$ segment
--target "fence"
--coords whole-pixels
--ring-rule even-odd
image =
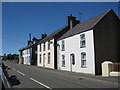
[[[102,76],[106,77],[111,76],[120,76],[120,63],[117,62],[117,63],[112,62],[108,61],[106,61],[102,63]]]
[[[111,67],[111,71],[115,71],[120,72],[120,63],[112,63]]]

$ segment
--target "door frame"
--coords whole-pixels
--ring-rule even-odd
[[[73,56],[74,54],[74,59],[75,59],[75,55],[76,54],[72,53],[70,55],[70,70],[72,73],[73,68]],[[74,62],[75,63],[75,61]],[[75,64],[74,64],[74,65],[75,65]]]

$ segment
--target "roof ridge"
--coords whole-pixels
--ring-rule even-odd
[[[90,18],[76,25],[76,26],[89,20],[90,19],[94,18],[95,17],[104,13],[104,14],[98,21],[98,22],[97,21],[95,25],[94,24],[92,28],[101,20],[106,14],[112,10],[113,9],[110,9],[106,11],[97,15]]]
[[[109,12],[112,12],[112,11],[114,12],[112,9],[110,9],[106,11],[96,15],[96,16],[94,16],[78,24],[75,27],[72,28],[73,30],[70,30],[66,33],[61,38],[59,38],[60,41],[61,39],[66,38],[87,30],[89,30],[95,27],[95,25],[97,25],[97,23],[99,23]],[[74,30],[74,31],[73,31]]]
[[[91,27],[93,28],[96,24],[100,22],[102,18],[106,16],[112,9],[110,9],[104,12],[100,14],[104,14],[103,13],[105,14],[101,16],[101,18]],[[99,14],[97,15],[96,16],[101,15]],[[94,16],[94,17],[95,17],[95,16]]]
[[[61,28],[56,30],[57,31],[54,31],[48,35],[48,36],[43,39],[39,41],[38,42],[38,43],[42,42],[48,38],[51,37],[55,36],[53,34],[57,35],[55,34],[60,33],[58,32],[68,27],[68,25],[66,25],[62,27]]]

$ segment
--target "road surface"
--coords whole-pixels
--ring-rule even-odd
[[[95,78],[96,79],[89,77],[84,77],[84,75],[81,76],[79,73],[79,75],[71,72],[67,72],[55,70],[50,69],[42,68],[35,66],[31,66],[19,64],[17,64],[9,62],[5,62],[7,66],[8,66],[12,69],[8,70],[10,76],[11,75],[17,75],[17,79],[18,79],[20,83],[19,85],[15,85],[14,88],[44,88],[48,89],[61,88],[118,88],[118,85],[117,78],[113,78],[116,80],[110,81],[108,81]]]

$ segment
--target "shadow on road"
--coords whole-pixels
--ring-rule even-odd
[[[16,75],[13,75],[9,77],[10,82],[12,86],[19,85],[20,83],[20,81],[18,80]]]

